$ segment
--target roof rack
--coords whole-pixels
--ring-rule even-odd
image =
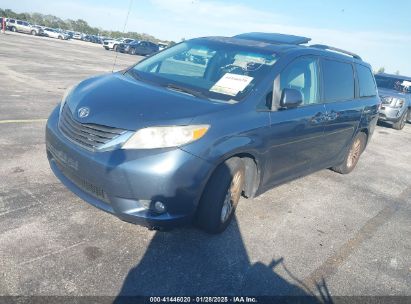
[[[321,44],[315,44],[313,45],[308,46],[310,47],[325,50],[329,50],[345,54],[351,56],[356,59],[361,60],[363,59],[358,55],[356,54],[345,50],[330,46]]]
[[[297,45],[307,43],[312,39],[310,38],[298,36],[275,33],[252,32],[249,33],[245,33],[234,36],[232,37],[235,38],[242,39],[251,40],[268,43],[277,44],[288,44]]]

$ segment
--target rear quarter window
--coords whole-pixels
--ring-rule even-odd
[[[371,97],[376,96],[376,86],[375,82],[374,77],[371,71],[368,67],[358,64],[356,64],[357,74],[359,82],[359,87],[360,97]]]
[[[325,102],[343,101],[346,100],[354,99],[355,93],[354,77],[353,68],[351,64],[327,59],[323,59],[321,62],[322,73],[323,79],[323,98]]]

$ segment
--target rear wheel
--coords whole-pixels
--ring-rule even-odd
[[[361,155],[365,147],[366,141],[366,134],[362,132],[360,132],[354,139],[352,142],[351,146],[346,155],[344,159],[343,163],[338,166],[330,168],[332,169],[332,170],[342,174],[347,174],[351,172],[355,167],[356,166]]]
[[[411,109],[408,109],[407,121],[410,123],[411,123]]]
[[[64,38],[62,36],[58,36],[58,39],[62,40]]]
[[[208,182],[203,194],[197,211],[196,224],[202,229],[209,233],[215,234],[224,231],[227,227],[232,219],[234,212],[244,188],[245,172],[244,164],[240,158],[235,157],[226,161],[217,168]]]
[[[406,109],[399,120],[392,125],[394,129],[398,130],[402,130],[404,127],[406,123],[408,115],[408,109]]]

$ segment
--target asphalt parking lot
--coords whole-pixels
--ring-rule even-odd
[[[328,293],[332,295],[411,295],[411,124],[400,132],[384,126],[377,127],[372,141],[352,174],[344,176],[325,170],[280,186],[252,200],[241,199],[236,219],[225,233],[214,237],[188,227],[165,233],[152,231],[124,222],[89,205],[67,190],[52,174],[46,158],[44,136],[45,121],[67,87],[89,76],[112,71],[116,53],[105,51],[101,46],[71,41],[62,41],[19,34],[7,34],[0,37],[0,295],[198,295],[300,295]],[[142,58],[118,53],[116,71]]]

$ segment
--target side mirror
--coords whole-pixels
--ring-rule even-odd
[[[303,103],[303,98],[302,94],[299,90],[286,88],[282,90],[282,93],[280,102],[280,106],[286,108],[294,108],[298,106]]]

